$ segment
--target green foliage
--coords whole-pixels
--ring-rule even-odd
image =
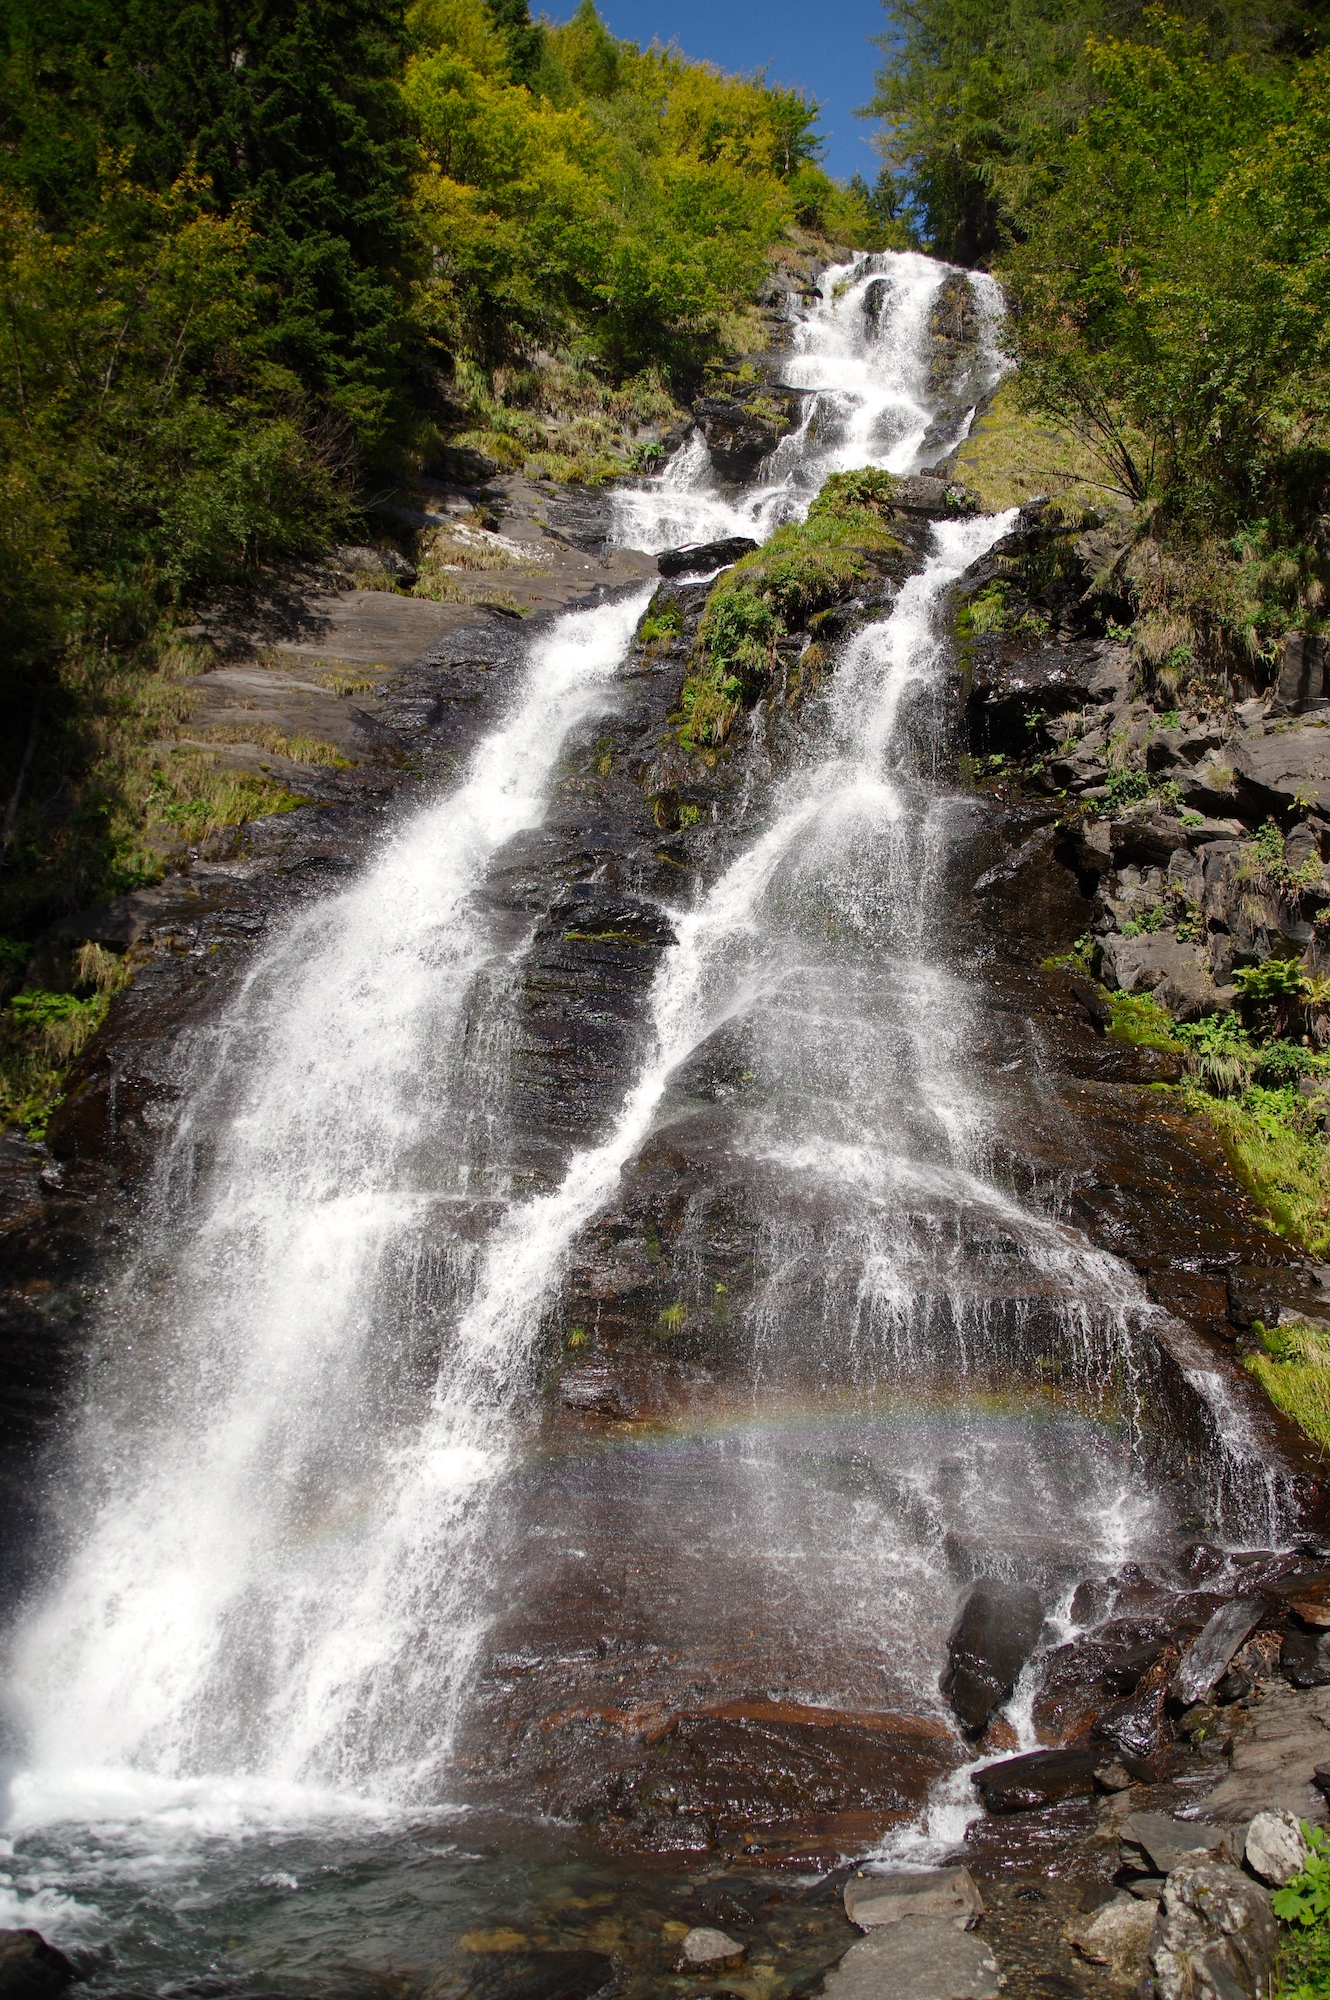
[[[1273,1893],[1272,1904],[1275,1914],[1281,1921],[1306,1928],[1330,1922],[1330,1849],[1324,1829],[1310,1827],[1306,1821],[1299,1823],[1308,1851],[1302,1870]]]
[[[1232,1014],[1215,1014],[1193,1023],[1180,1024],[1175,1032],[1187,1051],[1190,1069],[1200,1086],[1211,1094],[1226,1097],[1245,1090],[1254,1078],[1259,1058],[1258,1053],[1238,1018]]]
[[[185,177],[205,189],[212,214],[246,221],[245,268],[259,295],[258,313],[269,363],[291,371],[305,389],[327,396],[358,435],[380,432],[397,390],[409,239],[403,196],[409,160],[398,80],[405,43],[402,0],[342,0],[324,9],[296,0],[273,6],[250,0],[225,8],[212,0],[184,9],[166,0],[133,0],[118,8],[93,0],[43,6],[10,0],[0,17],[0,112],[11,143],[1,176],[64,239],[95,220],[108,159],[138,185],[161,194]]]
[[[1261,964],[1236,970],[1233,978],[1244,1000],[1256,1005],[1272,1002],[1281,1007],[1300,998],[1305,984],[1301,968],[1296,961],[1272,957]]]
[[[679,634],[683,626],[683,615],[681,607],[677,603],[667,602],[657,611],[653,605],[644,617],[638,629],[638,640],[645,647],[667,643]]]
[[[1101,481],[1135,506],[1153,558],[1127,564],[1120,583],[1148,619],[1137,631],[1148,684],[1270,673],[1285,630],[1318,618],[1330,584],[1330,544],[1323,527],[1329,478],[1330,68],[1312,10],[1297,0],[1205,10],[1187,0],[1163,7],[1090,0],[888,0],[890,60],[874,108],[888,121],[882,145],[931,244],[959,260],[992,259],[1014,304],[1010,338],[1021,370],[1008,394],[1088,452]]]
[[[1186,1094],[1192,1108],[1203,1111],[1217,1127],[1235,1174],[1271,1218],[1273,1228],[1318,1258],[1330,1252],[1330,1160],[1324,1135],[1306,1100],[1292,1087],[1269,1089],[1252,1084],[1238,1097],[1217,1097],[1190,1085]]]
[[[1136,917],[1127,919],[1121,926],[1122,935],[1127,937],[1158,934],[1169,924],[1172,914],[1170,908],[1161,901],[1145,906]]]
[[[1262,1330],[1262,1341],[1268,1352],[1250,1355],[1245,1363],[1273,1403],[1301,1428],[1305,1434],[1324,1449],[1330,1448],[1330,1344],[1311,1327],[1282,1325],[1268,1333]],[[1287,1922],[1309,1928],[1323,1922],[1326,1911],[1314,1907],[1319,1899],[1318,1878],[1326,1866],[1319,1851],[1310,1858],[1305,1873],[1310,1878],[1291,1896],[1292,1882],[1274,1898],[1276,1911]],[[1324,1995],[1324,1983],[1315,1990]],[[1280,1897],[1288,1899],[1280,1909]]]
[[[609,36],[587,0],[566,27],[546,28],[533,90],[512,81],[511,65],[497,70],[464,0],[421,0],[410,16],[420,47],[406,74],[405,96],[425,156],[415,195],[416,214],[431,255],[431,276],[421,291],[417,314],[433,342],[490,367],[523,348],[583,341],[618,372],[657,362],[694,369],[720,346],[727,317],[745,305],[766,265],[771,244],[795,211],[790,189],[817,149],[810,132],[817,108],[798,95],[722,76],[656,46],[645,52]]]
[[[1145,799],[1151,794],[1152,788],[1149,773],[1133,767],[1112,771],[1106,783],[1105,805],[1111,810],[1117,810],[1127,804]]]
[[[0,1128],[19,1122],[35,1137],[40,1137],[63,1088],[64,1074],[102,1024],[109,1005],[109,993],[99,990],[84,998],[65,992],[56,993],[37,990],[17,993],[0,1015]]]

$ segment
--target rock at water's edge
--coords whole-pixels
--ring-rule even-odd
[[[977,1583],[967,1596],[948,1640],[948,1663],[939,1686],[965,1728],[976,1735],[982,1731],[995,1709],[1011,1697],[1016,1682],[1039,1637],[1043,1622],[1042,1604],[1034,1589],[988,1580]]]
[[[676,1969],[681,1972],[709,1973],[737,1965],[746,1954],[746,1945],[736,1941],[720,1930],[706,1927],[696,1927],[688,1932],[682,1942]]]
[[[909,1917],[894,1925],[876,1931],[852,1947],[826,1977],[821,1990],[824,2000],[995,2000],[1003,1983],[997,1962],[987,1945],[971,1934],[959,1930],[945,1917]]]
[[[77,1970],[68,1958],[33,1929],[0,1929],[0,2000],[48,2000],[64,1991],[78,1976]]]
[[[1147,1956],[1156,2000],[1234,2000],[1241,1994],[1255,1998],[1264,1992],[1274,1959],[1277,1931],[1268,1891],[1235,1869],[1209,1862],[1181,1866],[1166,1882]]]
[[[734,564],[743,556],[756,550],[760,544],[748,537],[735,536],[704,543],[687,545],[662,552],[657,559],[658,573],[666,579],[692,574],[704,574]]]
[[[1251,1871],[1270,1887],[1281,1887],[1303,1868],[1308,1851],[1298,1820],[1288,1811],[1259,1813],[1253,1818],[1245,1839],[1244,1858]]]
[[[1063,1749],[1032,1752],[991,1765],[974,1774],[973,1782],[989,1812],[1002,1814],[1033,1809],[1071,1797],[1093,1795],[1096,1789],[1094,1773],[1101,1756],[1090,1746]]]
[[[1201,1700],[1220,1679],[1234,1656],[1260,1618],[1264,1606],[1258,1598],[1237,1598],[1222,1606],[1213,1614],[1202,1631],[1182,1655],[1169,1689],[1171,1695],[1186,1706]]]
[[[1067,1925],[1062,1935],[1087,1961],[1107,1967],[1112,1978],[1120,1983],[1136,1985],[1156,1919],[1155,1905],[1124,1895],[1091,1915],[1080,1918]]]
[[[848,1919],[864,1931],[895,1924],[908,1917],[945,1917],[959,1929],[968,1929],[985,1912],[982,1897],[968,1867],[955,1867],[875,1875],[852,1875],[845,1885],[844,1904]]]

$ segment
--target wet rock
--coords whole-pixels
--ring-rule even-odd
[[[1119,1760],[1111,1760],[1103,1764],[1096,1765],[1093,1774],[1095,1786],[1101,1791],[1111,1794],[1117,1794],[1128,1790],[1134,1781]]]
[[[45,2000],[64,1991],[79,1975],[71,1961],[33,1929],[0,1929],[0,2000]]]
[[[1037,651],[1011,647],[998,640],[974,641],[966,701],[966,721],[970,747],[977,752],[1025,752],[1031,736],[1026,721],[1037,712],[1044,717],[1056,717],[1088,708],[1107,708],[1123,697],[1131,659],[1126,649],[1101,640],[1042,645]],[[1002,574],[998,561],[988,558],[967,575],[964,588],[967,597],[997,580]]]
[[[1220,1680],[1234,1656],[1260,1620],[1264,1606],[1258,1598],[1237,1598],[1216,1610],[1200,1634],[1183,1653],[1170,1685],[1170,1692],[1174,1699],[1188,1706],[1201,1700]]]
[[[847,1918],[861,1929],[868,1930],[917,1917],[946,1917],[960,1929],[969,1929],[984,1912],[983,1900],[969,1869],[963,1866],[886,1874],[853,1874],[845,1884],[844,1903]]]
[[[1093,1796],[1095,1789],[1094,1772],[1102,1757],[1088,1746],[1030,1752],[986,1767],[975,1774],[972,1781],[989,1813],[1003,1814],[1030,1810],[1068,1798]]]
[[[1077,1919],[1065,1927],[1063,1936],[1083,1958],[1094,1964],[1106,1966],[1112,1978],[1121,1983],[1134,1985],[1138,1977],[1155,1923],[1155,1906],[1130,1896],[1123,1896],[1103,1906],[1091,1916]]]
[[[1330,1689],[1296,1691],[1273,1682],[1263,1687],[1246,1725],[1233,1739],[1230,1772],[1203,1801],[1208,1818],[1225,1822],[1248,1820],[1264,1810],[1288,1810],[1298,1818],[1324,1824],[1327,1805],[1314,1780],[1315,1767],[1330,1757]]]
[[[1135,1867],[1152,1876],[1166,1876],[1183,1863],[1199,1859],[1221,1858],[1226,1861],[1234,1860],[1229,1829],[1201,1821],[1185,1821],[1163,1813],[1136,1812],[1126,1815],[1120,1823],[1119,1838],[1124,1866]]]
[[[1172,1731],[1167,1712],[1167,1692],[1162,1678],[1153,1672],[1146,1676],[1134,1694],[1109,1706],[1100,1714],[1094,1726],[1094,1735],[1112,1745],[1125,1767],[1140,1780],[1153,1783],[1162,1773],[1172,1739]]]
[[[1246,1330],[1258,1320],[1270,1328],[1284,1319],[1330,1322],[1330,1298],[1308,1275],[1301,1263],[1284,1265],[1241,1263],[1230,1268],[1226,1280],[1229,1316],[1235,1326]]]
[[[707,1927],[695,1927],[687,1933],[681,1944],[676,1970],[680,1972],[705,1974],[732,1968],[738,1965],[746,1955],[747,1945],[735,1941],[722,1931]]]
[[[999,1967],[987,1944],[969,1933],[958,1931],[947,1918],[913,1917],[874,1933],[852,1947],[826,1977],[821,1988],[822,2000],[995,2000],[1003,1985]]]
[[[733,536],[709,542],[688,545],[661,553],[657,560],[658,573],[666,579],[693,574],[705,574],[733,564],[760,546],[753,539],[742,536]]]
[[[692,406],[693,416],[704,433],[716,473],[725,483],[738,483],[751,479],[782,438],[798,421],[801,398],[792,392],[782,392],[768,384],[762,386],[760,398],[699,397]]]
[[[1288,1592],[1287,1601],[1291,1610],[1307,1624],[1319,1629],[1330,1627],[1330,1578],[1311,1579]]]
[[[607,2000],[618,1988],[614,1962],[606,1954],[590,1950],[542,1951],[508,1950],[484,1954],[465,1988],[466,2000]]]
[[[1238,1995],[1257,1997],[1264,1991],[1272,1966],[1278,1932],[1266,1890],[1233,1868],[1204,1861],[1179,1868],[1167,1881],[1147,1954],[1155,2000],[1235,2000]]]
[[[982,324],[974,289],[962,273],[950,273],[939,287],[930,309],[930,349],[928,383],[929,399],[952,398],[967,390],[982,337]],[[880,315],[884,299],[880,297],[875,301],[876,315]],[[867,296],[864,307],[869,311]]]
[[[1294,1629],[1284,1634],[1280,1662],[1281,1672],[1295,1689],[1308,1689],[1330,1686],[1330,1634],[1317,1635]]]
[[[1281,1887],[1304,1867],[1308,1851],[1298,1820],[1289,1811],[1257,1813],[1248,1828],[1244,1846],[1244,1858],[1249,1869],[1268,1886]]]
[[[922,474],[898,478],[891,489],[890,512],[929,520],[972,516],[979,511],[979,497],[959,482]]]
[[[606,1416],[621,1419],[632,1415],[633,1407],[607,1369],[591,1368],[566,1372],[559,1384],[559,1400],[565,1408],[583,1414]]]
[[[1043,1608],[1037,1593],[1029,1588],[988,1580],[976,1584],[965,1600],[948,1641],[948,1663],[939,1685],[965,1728],[974,1735],[982,1731],[995,1709],[1010,1698],[1020,1673],[1038,1639],[1043,1623]]]

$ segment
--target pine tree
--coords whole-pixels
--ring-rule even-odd
[[[57,228],[95,200],[97,152],[132,150],[130,171],[147,185],[163,188],[190,167],[211,182],[212,198],[224,214],[242,202],[257,230],[256,267],[270,294],[273,357],[315,390],[333,396],[362,433],[383,422],[396,364],[408,247],[403,196],[409,161],[397,78],[405,48],[402,0],[147,0],[0,0],[0,27],[6,60],[0,127],[10,158],[0,175],[17,179]]]
[[[485,0],[486,10],[505,38],[509,53],[509,66],[515,81],[530,83],[539,67],[544,39],[542,28],[531,21],[528,0]]]

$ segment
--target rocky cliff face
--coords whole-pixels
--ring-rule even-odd
[[[1313,1529],[1323,1502],[1312,1457],[1234,1362],[1255,1297],[1312,1298],[1317,1275],[1263,1226],[1205,1122],[1153,1087],[1179,1077],[1178,1056],[1112,1036],[1098,985],[1066,957],[1088,932],[1119,991],[1149,986],[1183,1013],[1221,1005],[1232,971],[1316,930],[1311,890],[1251,897],[1237,857],[1259,815],[1289,808],[1308,856],[1320,852],[1323,772],[1314,673],[1299,653],[1278,707],[1160,719],[1134,694],[1125,651],[1082,605],[1099,549],[1033,510],[958,590],[957,670],[914,717],[915,742],[975,780],[938,894],[951,912],[950,958],[978,968],[984,1001],[967,1055],[1004,1110],[990,1172],[1024,1199],[1123,1259],[1173,1319],[1158,1325],[1142,1394],[1158,1421],[1160,1484],[1178,1487],[1219,1440],[1196,1378],[1221,1377],[1243,1424]],[[863,1700],[810,1707],[777,1605],[760,1605],[748,1636],[733,1632],[733,1594],[744,1589],[718,1487],[714,1515],[678,1486],[679,1519],[639,1519],[638,1447],[661,1425],[718,1422],[741,1404],[777,1248],[832,1293],[850,1267],[831,1208],[810,1176],[737,1143],[738,1117],[769,1084],[769,1052],[739,1023],[722,1023],[671,1080],[666,1115],[625,1165],[616,1194],[575,1241],[546,1335],[543,1412],[461,1759],[474,1799],[579,1818],[621,1849],[828,1861],[909,1816],[960,1751],[946,1727]],[[182,1040],[209,1032],[265,930],[352,868],[426,780],[454,769],[509,695],[520,652],[510,612],[467,607],[377,673],[363,736],[393,750],[329,781],[319,802],[187,854],[159,887],[73,921],[46,943],[54,958],[85,938],[127,954],[135,972],[40,1147],[11,1137],[4,1150],[6,1493],[34,1551],[61,1424],[77,1401],[95,1298],[139,1247],[152,1172],[180,1102]],[[969,504],[945,479],[901,482],[889,513],[891,540],[831,603],[780,633],[762,692],[720,745],[684,742],[680,706],[712,582],[663,580],[605,714],[571,740],[544,824],[508,846],[485,891],[513,941],[506,1093],[494,1110],[513,1187],[552,1187],[573,1150],[603,1137],[642,1056],[648,994],[678,912],[760,830],[775,790],[820,735],[844,645],[891,606],[924,561],[931,525]],[[997,1397],[1015,1362],[1037,1375],[1056,1329],[1051,1289],[1015,1239],[995,1226],[956,1246],[968,1293],[982,1304],[970,1382]],[[1213,1609],[1200,1584],[1223,1569],[1219,1551],[1200,1551],[1186,1588],[1144,1583],[1126,1562],[1092,1615],[1175,1634]],[[547,497],[545,559],[572,600],[633,573],[608,561],[594,497],[572,519]],[[1078,1736],[1121,1693],[1100,1652],[1061,1662],[1044,1704],[1049,1732]],[[953,287],[936,307],[937,382],[959,409],[971,391],[972,309]],[[751,412],[758,392],[698,414],[737,469],[780,431]],[[810,1474],[847,1506],[885,1475],[851,1451],[821,1455]],[[652,1609],[670,1592],[694,1613],[693,1686],[683,1686]],[[1128,936],[1133,915],[1173,890],[1204,913],[1203,936],[1176,922]],[[1178,772],[1179,799],[1118,800],[1117,771]],[[789,1392],[824,1387],[825,1357],[785,1353]],[[953,1534],[945,1555],[958,1590],[982,1567],[978,1544]],[[562,1565],[539,1553],[536,1528],[553,1518],[577,1545]],[[956,1375],[923,1344],[920,1375],[943,1402]],[[820,1667],[862,1690],[877,1669],[865,1654]],[[382,653],[395,616],[388,598],[363,608]],[[501,524],[534,501],[499,485],[488,499]],[[329,610],[328,651],[349,615],[342,599]],[[1055,1521],[1029,1561],[1054,1565]],[[1112,1631],[1112,1662],[1140,1637]],[[675,1491],[666,1475],[649,1487],[659,1506]]]

